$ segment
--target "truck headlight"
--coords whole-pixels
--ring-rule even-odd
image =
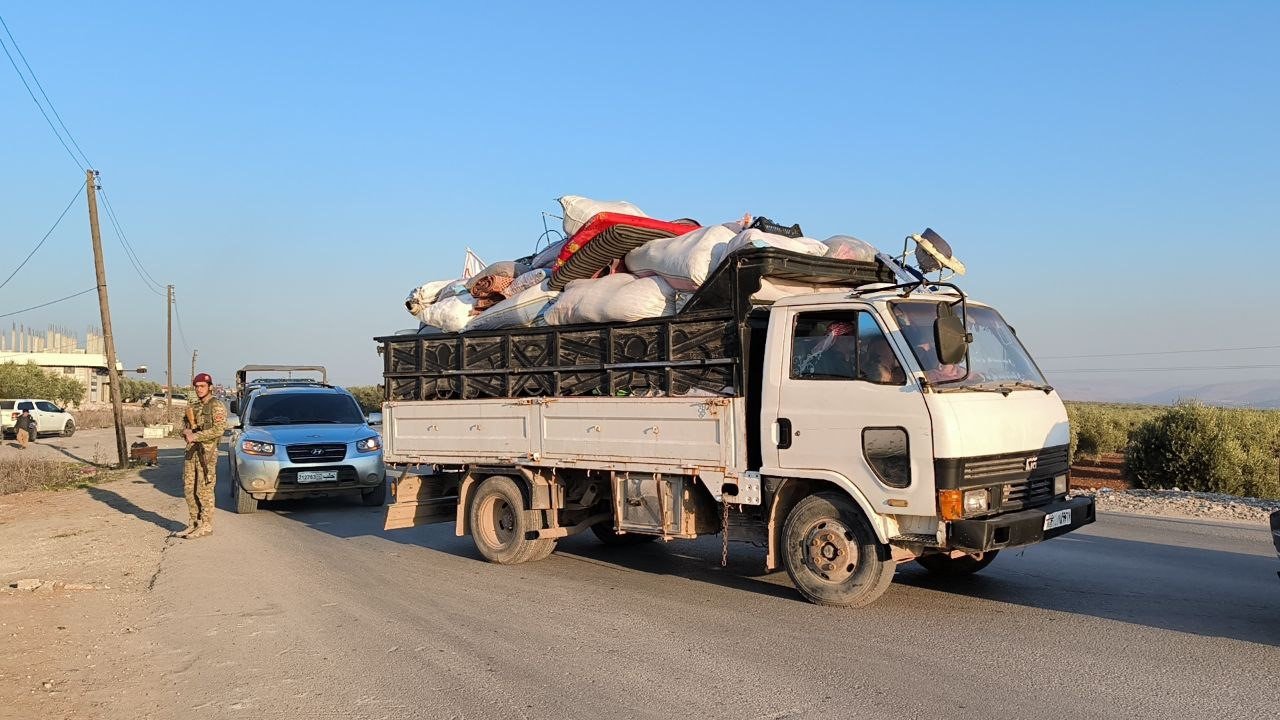
[[[360,452],[373,452],[379,450],[381,447],[380,438],[377,436],[372,437],[361,440],[356,443],[356,449]]]
[[[1063,495],[1068,492],[1069,482],[1069,476],[1067,474],[1055,476],[1054,481],[1054,495]]]
[[[965,514],[969,514],[985,512],[989,509],[989,494],[986,489],[966,490],[963,496],[963,507]]]
[[[241,450],[249,455],[270,456],[275,455],[275,447],[274,443],[246,440],[241,443]]]

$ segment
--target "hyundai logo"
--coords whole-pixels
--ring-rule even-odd
[[[324,454],[324,450],[317,448],[310,450],[310,454],[313,456],[320,456]],[[1030,466],[1034,468],[1034,465]]]
[[[1035,470],[1038,465],[1038,458],[1035,457],[1025,458],[1025,470],[1029,472]]]

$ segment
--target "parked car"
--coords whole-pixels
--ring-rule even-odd
[[[365,506],[382,506],[387,499],[381,435],[370,427],[355,398],[344,389],[320,383],[257,387],[236,404],[240,421],[231,429],[230,450],[232,481],[229,485],[237,513],[255,512],[260,501],[296,497],[323,496],[358,492]]]
[[[143,407],[163,407],[165,403],[165,393],[159,392],[145,397],[142,401]],[[170,403],[174,406],[186,406],[188,402],[187,398],[183,395],[178,393],[173,393]]]
[[[76,429],[76,422],[71,414],[51,401],[38,399],[2,399],[0,403],[0,428],[5,436],[16,435],[15,428],[16,420],[24,409],[30,411],[37,424],[37,435],[46,435],[57,434],[67,437],[73,435]]]

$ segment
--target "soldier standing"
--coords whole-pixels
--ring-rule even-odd
[[[190,539],[211,534],[218,458],[218,446],[227,424],[227,408],[212,394],[212,377],[206,373],[199,373],[192,380],[198,400],[194,405],[188,405],[184,420],[183,436],[187,443],[183,473],[184,491],[189,510],[190,524],[179,536]]]

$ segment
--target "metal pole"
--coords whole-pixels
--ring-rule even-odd
[[[172,321],[173,299],[174,286],[171,283],[167,288],[167,374],[166,378],[165,403],[166,422],[170,420],[170,416],[172,393],[173,365],[172,350]]]
[[[196,365],[198,353],[198,350],[193,350],[192,354],[191,369],[191,378],[190,382],[194,383],[194,378],[196,374]]]
[[[97,179],[97,172],[91,169],[86,171],[87,198],[98,293],[108,374],[110,396],[112,404],[118,455],[118,467],[122,469],[127,467],[128,455],[122,408],[120,375],[117,369],[117,362],[110,315],[104,263],[100,234],[96,199]]]

